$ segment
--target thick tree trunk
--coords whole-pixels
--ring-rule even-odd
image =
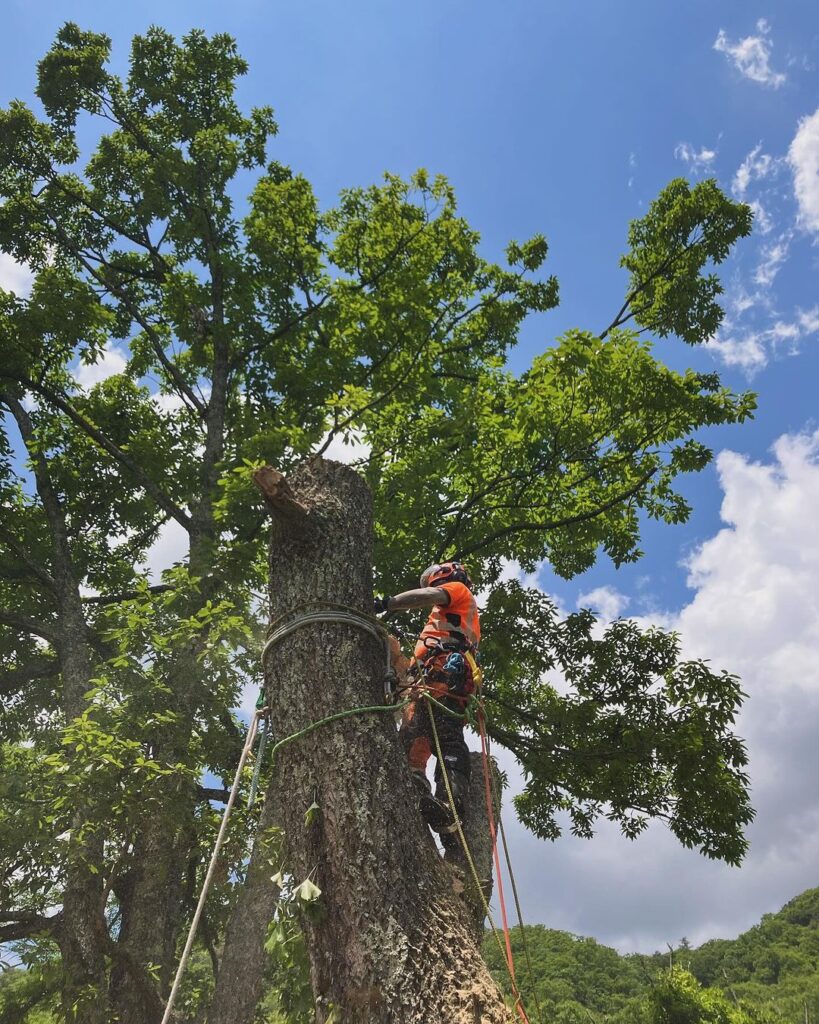
[[[453,887],[453,875],[437,853],[422,822],[391,714],[357,714],[321,728],[283,748],[274,770],[268,796],[284,829],[288,870],[298,882],[309,877],[322,891],[318,916],[304,922],[319,1024],[331,1018],[340,1024],[510,1024],[514,1019],[480,956],[467,910]],[[364,481],[347,466],[313,459],[290,480],[295,498],[307,509],[306,516],[274,517],[270,563],[270,598],[273,618],[334,602],[368,611],[372,604],[372,500]],[[384,647],[355,625],[311,624],[294,632],[270,651],[265,669],[268,699],[277,736],[291,734],[323,716],[383,701]],[[313,802],[321,808],[317,816],[304,818]]]
[[[195,785],[172,775],[153,782],[151,794],[153,805],[140,823],[135,837],[131,871],[121,889],[122,922],[116,942],[120,956],[111,973],[110,996],[119,1024],[156,1024],[161,1019],[163,1002],[167,999],[177,963],[179,932],[185,916],[185,876],[195,838]],[[174,695],[173,709],[179,717],[180,725],[158,747],[155,757],[169,763],[184,762],[203,686],[200,660],[203,638],[195,638],[180,650],[168,678]],[[217,586],[211,575],[212,552],[209,533],[195,534],[192,528],[189,559],[190,574],[203,579],[198,596],[192,600],[187,613],[194,615],[214,593]],[[208,520],[210,504],[203,500],[194,512],[194,519]],[[149,967],[159,968],[152,979]]]
[[[120,890],[122,921],[116,945],[119,956],[111,973],[111,1001],[117,1015],[118,1024],[155,1024],[161,1018],[163,1002],[168,993],[176,959],[176,942],[182,915],[182,896],[184,869],[191,849],[192,822],[181,809],[174,821],[166,812],[144,822],[134,847],[132,858],[133,867]],[[151,965],[159,967],[158,987],[149,971]]]

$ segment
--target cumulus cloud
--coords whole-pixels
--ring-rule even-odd
[[[722,331],[707,343],[707,347],[720,357],[727,365],[738,367],[750,375],[765,367],[771,356],[791,355],[799,353],[803,341],[819,333],[819,306],[808,310],[797,309],[792,320],[776,319],[763,329],[739,328]]]
[[[714,160],[717,154],[715,150],[711,150],[703,146],[698,150],[687,142],[681,142],[675,147],[674,154],[676,158],[686,163],[689,173],[696,175],[710,171]]]
[[[33,273],[29,267],[14,260],[12,256],[4,252],[0,252],[0,289],[12,292],[21,297],[25,297],[29,294],[33,281]]]
[[[716,464],[724,496],[721,511],[724,526],[696,550],[686,564],[693,599],[680,610],[663,610],[642,619],[679,630],[687,657],[703,657],[740,675],[748,697],[736,729],[748,741],[753,800],[758,817],[749,830],[750,850],[746,863],[736,870],[685,849],[659,824],[633,843],[622,838],[614,826],[603,822],[593,842],[566,837],[551,845],[536,840],[506,813],[513,858],[528,920],[592,936],[621,949],[651,951],[686,935],[694,944],[717,936],[732,937],[816,882],[815,851],[819,843],[819,800],[814,782],[819,771],[819,746],[815,741],[819,712],[819,537],[814,524],[819,498],[819,432],[780,437],[769,460],[756,462],[736,452],[722,452]],[[502,766],[510,771],[513,792],[521,787],[520,775],[510,757],[502,753]]]
[[[721,28],[713,45],[715,50],[724,54],[744,78],[775,88],[781,86],[786,80],[785,74],[773,70],[770,63],[772,43],[769,38],[770,28],[765,19],[759,19],[756,26],[758,34],[745,37],[733,43]]]
[[[788,158],[793,174],[794,190],[798,206],[800,224],[809,232],[819,235],[819,108],[814,113],[801,119],[795,136],[789,148]]]
[[[620,617],[629,604],[629,600],[626,596],[610,586],[601,586],[578,596],[577,603],[577,608],[591,608],[606,623]]]
[[[127,357],[122,350],[109,344],[104,349],[95,363],[85,364],[79,364],[74,373],[75,379],[81,387],[88,388],[110,377],[123,372],[127,366]]]

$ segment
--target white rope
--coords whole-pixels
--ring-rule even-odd
[[[219,831],[190,929],[161,1023],[168,1024],[192,947],[226,833],[229,818],[239,787],[242,772],[256,734],[260,718],[266,713],[266,708],[256,712],[250,725],[222,819]]]

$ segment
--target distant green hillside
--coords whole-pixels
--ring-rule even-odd
[[[608,1024],[642,1024],[650,1019],[648,1000],[660,972],[672,962],[690,971],[705,989],[720,989],[732,1004],[742,1003],[762,1013],[757,1019],[767,1019],[772,1014],[788,1024],[819,1024],[819,887],[793,898],[779,913],[765,915],[760,923],[734,940],[711,940],[696,949],[683,945],[672,952],[623,956],[593,940],[538,926],[526,927],[526,941],[531,959],[535,993],[549,1024],[590,1024],[590,1020]],[[536,1022],[535,1001],[528,973],[522,940],[516,928],[512,942],[519,984],[532,1020]],[[483,951],[498,981],[503,984],[507,976],[496,941],[488,933]]]
[[[695,949],[684,944],[669,953],[622,955],[592,939],[535,925],[524,930],[535,982],[533,992],[520,933],[514,929],[512,943],[520,986],[532,1024],[538,1024],[535,992],[546,1024],[797,1024],[819,1024],[819,888],[808,890],[735,940],[712,940]],[[54,1006],[47,962],[40,970],[0,972],[0,1024],[55,1024],[60,1015],[47,1010]],[[271,962],[267,995],[257,1017],[258,1024],[306,1024],[313,1018],[307,1007],[303,956]],[[182,1018],[186,1024],[202,1024],[197,994],[209,972],[209,957],[200,949],[193,959],[182,1004],[191,1008]],[[483,951],[499,983],[506,984],[506,972],[495,939],[488,933]],[[673,960],[675,973],[668,975],[669,958]]]

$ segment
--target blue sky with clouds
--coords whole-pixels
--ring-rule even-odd
[[[154,22],[180,35],[192,27],[235,34],[251,69],[240,90],[244,104],[272,103],[281,125],[274,155],[308,176],[328,206],[342,187],[376,181],[386,169],[405,175],[421,165],[452,179],[463,213],[482,234],[485,253],[496,259],[507,241],[543,231],[551,244],[547,269],[561,280],[561,307],[528,323],[512,362],[519,369],[570,325],[602,329],[622,301],[626,277],[617,267],[628,225],[672,176],[717,177],[724,189],[754,205],[757,230],[724,267],[726,322],[710,346],[694,350],[677,341],[662,342],[658,350],[674,365],[720,370],[729,386],[758,390],[761,404],[754,423],[705,435],[720,458],[685,489],[696,510],[684,528],[648,527],[643,562],[618,572],[606,563],[567,585],[543,570],[536,580],[568,609],[592,602],[606,615],[632,614],[680,628],[690,651],[742,673],[750,698],[740,726],[750,741],[758,815],[749,862],[736,872],[679,849],[659,827],[632,846],[605,830],[593,843],[540,844],[512,828],[530,918],[630,948],[649,949],[687,934],[693,941],[736,932],[819,878],[814,861],[819,832],[819,798],[811,785],[819,768],[813,740],[819,720],[819,543],[814,525],[819,494],[817,392],[819,349],[819,18],[810,0],[757,6],[742,2],[632,3],[458,2],[423,0],[409,6],[379,0],[275,2],[101,4],[98,0],[28,3],[10,0],[0,47],[0,102],[32,96],[35,63],[66,18],[112,36],[115,65],[124,70],[130,37]],[[21,282],[19,271],[0,255],[0,283]]]

